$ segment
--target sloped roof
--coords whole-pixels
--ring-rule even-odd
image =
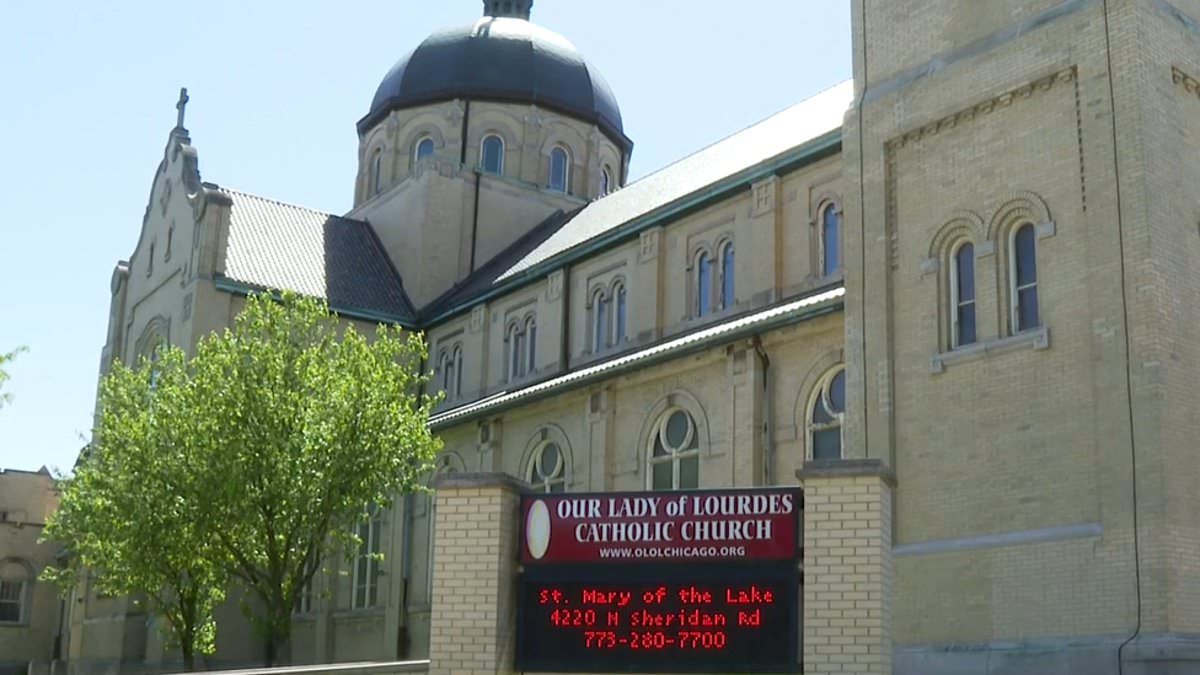
[[[403,288],[401,279],[370,225],[366,222],[337,216],[225,188],[218,186],[217,191],[232,200],[224,278],[243,286],[260,289],[287,290],[325,299],[333,310],[349,316],[414,323],[416,313]]]
[[[848,80],[821,92],[766,119],[711,145],[586,206],[576,217],[497,278],[502,281],[583,243],[672,204],[721,180],[753,167],[785,152],[841,128],[843,117],[853,100],[853,82]]]

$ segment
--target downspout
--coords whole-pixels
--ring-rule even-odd
[[[1132,398],[1132,364],[1128,294],[1127,262],[1124,244],[1124,231],[1119,154],[1117,144],[1118,139],[1117,112],[1114,87],[1109,1],[1105,0],[1102,4],[1106,46],[1106,60],[1111,122],[1111,138],[1113,145],[1113,166],[1116,188],[1114,192],[1117,220],[1117,240],[1120,263],[1121,300],[1125,361],[1125,372],[1131,470],[1131,486],[1135,599],[1135,624],[1131,633],[1117,649],[1118,673],[1124,674],[1124,650],[1133,641],[1139,637],[1143,621],[1143,602],[1141,590],[1140,551],[1140,533],[1138,516],[1137,455],[1134,408]]]
[[[774,478],[775,444],[774,423],[774,388],[773,384],[774,373],[770,366],[770,359],[762,343],[761,336],[756,335],[753,339],[755,352],[759,359],[762,370],[764,396],[763,429],[763,485],[772,485]]]

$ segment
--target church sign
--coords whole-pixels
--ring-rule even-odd
[[[749,490],[529,495],[521,499],[520,559],[523,567],[518,592],[517,667],[526,672],[795,672],[798,667],[799,528],[802,499],[798,488],[770,488]]]

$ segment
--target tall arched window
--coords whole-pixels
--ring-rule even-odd
[[[734,247],[733,242],[728,242],[723,248],[721,252],[721,306],[723,309],[733,307],[735,303],[735,284]]]
[[[600,191],[599,196],[603,197],[611,192],[612,184],[612,175],[611,170],[607,165],[602,168],[601,176]]]
[[[808,412],[809,444],[811,458],[815,460],[828,459],[838,459],[842,457],[842,428],[845,411],[845,371],[843,366],[828,372],[820,381],[812,397]]]
[[[375,195],[380,193],[382,188],[382,149],[375,149],[372,159],[369,179],[371,195]]]
[[[603,290],[597,290],[593,296],[592,351],[597,354],[609,345],[609,328],[611,300]]]
[[[835,204],[830,203],[822,210],[821,227],[822,274],[826,276],[836,273],[840,267],[840,215]]]
[[[372,504],[367,508],[366,519],[359,523],[356,533],[360,541],[359,552],[354,564],[352,584],[354,591],[352,598],[352,609],[375,607],[378,603],[379,554],[382,550],[382,515],[377,505]]]
[[[972,344],[976,341],[976,324],[975,257],[973,245],[969,243],[964,243],[954,249],[950,270],[950,282],[951,346],[955,347]]]
[[[1033,224],[1025,224],[1015,230],[1012,235],[1010,245],[1010,281],[1011,321],[1012,331],[1016,333],[1035,328],[1040,325],[1037,289],[1036,246],[1036,232]]]
[[[440,381],[441,387],[448,397],[452,396],[451,391],[451,384],[454,378],[453,369],[450,353],[444,349],[440,352],[438,359],[437,371],[440,376]]]
[[[698,487],[700,444],[695,421],[689,413],[679,408],[671,408],[661,415],[652,432],[650,454],[650,488],[655,490],[690,489]]]
[[[558,444],[552,441],[547,441],[534,451],[529,463],[526,473],[526,480],[533,487],[534,491],[552,493],[564,492],[566,488],[566,468],[567,460],[563,451]]]
[[[707,314],[711,309],[712,275],[712,262],[707,252],[702,252],[697,256],[696,269],[696,293],[697,303],[696,314],[701,317]]]
[[[32,596],[31,587],[34,582],[34,577],[32,568],[22,561],[11,559],[0,561],[0,625],[29,623],[28,609],[28,599]]]
[[[619,346],[626,338],[626,308],[627,304],[626,297],[626,291],[624,283],[618,282],[614,287],[615,308],[614,327],[612,343]]]
[[[550,165],[549,188],[552,190],[562,192],[568,192],[570,168],[570,159],[566,150],[561,147],[554,147],[550,154]]]
[[[526,319],[525,328],[527,343],[526,372],[532,372],[536,369],[537,341],[537,329],[536,320],[533,316]]]
[[[504,170],[504,143],[500,136],[492,134],[485,137],[482,142],[481,147],[481,154],[480,167],[485,172],[497,175],[502,175]]]
[[[416,143],[414,151],[414,162],[419,162],[422,160],[433,156],[435,151],[435,145],[433,139],[429,137],[424,137]]]
[[[455,376],[453,381],[454,391],[454,397],[461,397],[462,393],[463,371],[463,355],[461,345],[456,344],[453,350],[451,361]]]
[[[507,337],[509,356],[508,361],[509,379],[516,379],[524,374],[523,364],[524,346],[524,332],[520,323],[514,323],[508,328]]]

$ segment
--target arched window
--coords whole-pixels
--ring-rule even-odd
[[[601,176],[600,191],[599,196],[603,197],[610,193],[612,188],[612,175],[611,170],[607,165],[602,168]]]
[[[379,555],[382,550],[381,541],[382,515],[377,505],[372,504],[367,509],[365,519],[358,524],[356,533],[360,541],[359,552],[354,563],[352,584],[354,591],[352,598],[352,609],[362,609],[376,606],[378,602]]]
[[[454,378],[453,369],[453,364],[449,352],[443,348],[440,353],[438,359],[437,371],[440,376],[441,389],[446,392],[447,397],[452,397],[451,384]]]
[[[615,345],[619,345],[626,339],[626,308],[627,304],[626,297],[626,291],[624,283],[619,282],[614,286],[615,308],[614,328],[612,342]]]
[[[454,388],[454,397],[461,397],[462,393],[463,369],[463,355],[461,345],[456,344],[453,351],[451,362],[454,373],[454,378],[453,382]]]
[[[537,342],[537,329],[536,320],[533,316],[526,319],[525,330],[527,341],[527,351],[525,372],[533,372],[536,366]]]
[[[562,192],[568,192],[570,167],[570,159],[566,150],[561,147],[555,147],[550,154],[550,165],[549,188],[552,190]]]
[[[670,408],[660,417],[653,430],[650,441],[650,488],[655,490],[690,489],[698,487],[699,462],[699,439],[695,421],[689,413],[679,408]]]
[[[712,262],[707,252],[702,252],[697,256],[696,269],[696,291],[697,303],[696,314],[701,317],[707,314],[711,308],[712,276]]]
[[[535,491],[550,493],[564,492],[566,488],[566,458],[564,453],[557,443],[548,441],[535,450],[529,463],[526,474],[526,479]]]
[[[735,303],[735,287],[734,246],[732,242],[728,242],[723,248],[721,252],[721,306],[723,309],[733,307]]]
[[[822,210],[821,227],[822,274],[826,276],[836,273],[840,267],[840,215],[835,204],[830,203]]]
[[[975,257],[973,245],[969,243],[963,243],[954,250],[950,267],[950,283],[951,347],[957,347],[971,344],[976,341],[976,324]]]
[[[29,623],[28,608],[27,604],[30,597],[34,578],[32,569],[22,561],[11,559],[0,561],[0,625],[7,624],[22,624]]]
[[[1012,332],[1016,333],[1035,328],[1040,325],[1037,289],[1036,246],[1036,232],[1033,224],[1025,224],[1016,229],[1011,236],[1010,247],[1010,288]]]
[[[608,346],[609,340],[609,328],[611,301],[603,289],[599,289],[594,292],[592,299],[592,330],[591,340],[593,353],[598,353]]]
[[[414,149],[414,162],[419,162],[422,160],[433,156],[435,151],[435,145],[433,139],[429,137],[424,137],[417,142]]]
[[[382,148],[375,150],[372,158],[369,178],[371,195],[376,195],[380,193],[382,188]]]
[[[508,328],[507,337],[509,356],[508,360],[509,380],[521,377],[524,373],[523,365],[524,343],[524,331],[519,323],[514,323]]]
[[[482,142],[481,147],[481,154],[480,167],[485,172],[497,175],[502,175],[504,170],[504,143],[500,136],[492,134],[485,137]]]
[[[845,367],[839,367],[825,375],[820,381],[813,395],[809,408],[808,422],[809,430],[809,446],[811,458],[815,460],[828,459],[838,459],[842,457],[842,427],[845,411]]]

